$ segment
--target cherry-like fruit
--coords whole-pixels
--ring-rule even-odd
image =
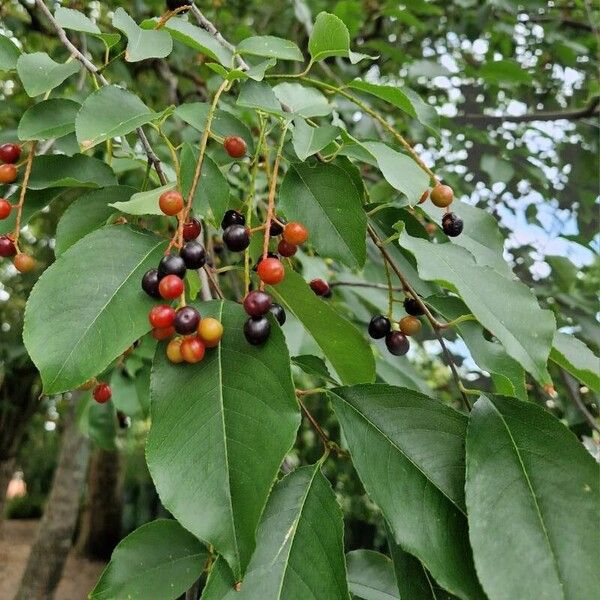
[[[272,219],[269,231],[270,236],[273,237],[279,236],[283,233],[284,229],[284,225]]]
[[[177,338],[170,341],[166,349],[166,354],[170,362],[177,364],[184,362],[184,359],[181,351],[181,347],[183,340],[182,338]]]
[[[142,279],[142,288],[146,294],[153,298],[157,299],[161,297],[159,290],[159,285],[160,281],[157,269],[151,269],[145,273]]]
[[[229,250],[235,252],[240,252],[248,248],[250,241],[250,234],[248,228],[242,225],[231,225],[225,229],[223,236],[223,241]]]
[[[94,389],[93,394],[94,400],[98,403],[103,404],[107,402],[111,399],[112,395],[112,391],[110,386],[106,383],[98,383]]]
[[[182,194],[175,190],[170,190],[162,193],[159,199],[159,207],[164,214],[168,216],[175,216],[183,209],[184,201]]]
[[[416,299],[407,297],[404,301],[403,305],[405,310],[409,315],[417,317],[425,314],[420,304]]]
[[[260,317],[252,317],[247,320],[244,326],[244,334],[248,342],[252,345],[258,346],[266,342],[269,337],[271,330],[271,325],[267,317],[262,316]]]
[[[222,231],[233,225],[245,225],[246,221],[245,217],[242,214],[235,210],[231,209],[231,210],[226,211],[222,220],[221,225]]]
[[[14,266],[18,271],[22,273],[26,273],[30,272],[35,268],[36,264],[34,258],[26,254],[21,253],[16,255],[13,261]]]
[[[153,328],[152,333],[153,338],[159,341],[163,341],[169,339],[175,335],[175,328],[172,326],[168,327],[160,328]]]
[[[314,293],[318,296],[327,298],[331,296],[331,289],[329,285],[325,280],[321,279],[314,279],[310,281],[309,285]]]
[[[278,258],[267,258],[262,260],[261,260],[257,267],[257,273],[260,279],[265,283],[271,285],[275,285],[281,282],[285,276],[285,270],[283,265]]]
[[[382,315],[375,315],[371,320],[368,327],[368,332],[371,338],[376,339],[381,339],[385,337],[391,330],[391,324],[390,320],[386,317]]]
[[[287,316],[284,309],[281,305],[277,303],[273,303],[270,308],[269,311],[276,319],[281,326],[285,324]]]
[[[12,164],[2,164],[0,167],[0,184],[11,184],[16,181],[18,174],[17,168]]]
[[[431,202],[436,206],[440,208],[444,208],[450,205],[454,198],[454,194],[452,189],[450,186],[439,183],[434,186],[430,193]]]
[[[6,219],[10,215],[12,210],[12,206],[8,201],[4,199],[0,199],[0,220],[2,220]]]
[[[290,243],[283,239],[278,244],[277,250],[280,255],[284,257],[291,257],[295,255],[297,251],[298,247],[295,245]]]
[[[201,223],[197,219],[193,218],[183,224],[183,238],[185,242],[194,240],[198,238],[201,232]]]
[[[7,143],[0,145],[0,161],[5,163],[12,164],[17,163],[21,155],[21,148],[18,144],[10,143]]]
[[[402,356],[406,354],[410,348],[410,344],[407,337],[403,333],[399,331],[392,331],[387,334],[385,340],[386,346],[390,353],[397,356]]]
[[[188,241],[183,247],[180,252],[180,256],[184,261],[186,268],[193,270],[200,269],[205,265],[207,260],[206,251],[203,245],[196,241]]]
[[[201,320],[197,330],[198,331],[198,335],[207,348],[213,348],[218,345],[223,336],[224,330],[222,323],[216,319],[211,317],[208,317]]]
[[[182,279],[175,275],[168,275],[161,280],[159,284],[159,290],[161,297],[168,300],[172,300],[179,297],[184,292],[185,286]]]
[[[196,336],[192,336],[184,339],[181,344],[181,354],[186,363],[194,364],[202,361],[205,355],[205,345],[200,338]]]
[[[418,203],[419,205],[424,203],[427,199],[429,197],[430,191],[428,190],[426,190],[422,195],[419,200]]]
[[[153,328],[162,329],[172,327],[175,319],[176,312],[173,307],[166,305],[159,305],[152,308],[149,314],[149,322]]]
[[[454,213],[448,213],[443,216],[442,222],[442,227],[445,234],[450,237],[457,237],[462,233],[464,224],[462,219]]]
[[[160,261],[158,267],[158,276],[159,280],[169,275],[176,275],[182,279],[184,278],[186,271],[186,266],[184,260],[180,256],[172,255],[166,255]]]
[[[250,291],[245,298],[243,304],[245,310],[247,314],[253,317],[257,317],[265,315],[268,312],[272,305],[272,299],[270,295],[261,291]]]
[[[197,310],[192,307],[186,306],[177,310],[173,323],[176,331],[182,335],[188,335],[195,332],[201,320],[200,315]]]
[[[236,136],[230,136],[225,138],[224,143],[224,147],[230,157],[238,159],[244,157],[247,151],[247,145],[243,138]]]
[[[13,241],[10,237],[4,235],[0,237],[0,257],[4,257],[6,258],[15,256],[17,252],[16,247]]]
[[[422,326],[421,321],[417,317],[411,316],[407,316],[402,318],[399,322],[400,330],[404,335],[409,336],[416,335],[420,330]]]
[[[297,246],[303,244],[308,239],[309,235],[308,230],[301,223],[297,222],[290,222],[285,225],[283,233],[283,239],[287,242]]]

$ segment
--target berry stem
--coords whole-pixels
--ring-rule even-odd
[[[387,260],[383,260],[387,283],[388,301],[388,307],[387,316],[390,321],[394,320],[393,319],[394,292],[391,275],[390,268]]]
[[[32,167],[33,160],[35,153],[37,142],[33,141],[27,159],[25,171],[23,180],[20,192],[18,204],[16,206],[16,215],[15,228],[13,237],[13,241],[18,251],[18,243],[20,232],[23,208]]]

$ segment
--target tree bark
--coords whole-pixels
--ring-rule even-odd
[[[78,553],[88,558],[93,559],[108,560],[120,539],[123,501],[122,492],[121,458],[119,452],[97,449],[92,455],[88,472],[86,502],[81,521],[79,536],[76,547]]]
[[[1,526],[3,518],[5,507],[7,488],[14,472],[16,460],[14,456],[6,459],[0,459],[0,526]]]
[[[32,547],[26,568],[15,600],[52,600],[56,588],[61,578],[64,565],[71,547],[78,514],[80,499],[89,457],[89,441],[81,435],[76,421],[73,401],[66,412],[61,449],[52,487],[36,539]]]

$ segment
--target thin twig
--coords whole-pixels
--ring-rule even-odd
[[[571,400],[575,405],[593,429],[600,432],[600,426],[597,420],[591,412],[590,412],[581,399],[579,392],[573,383],[571,376],[566,373],[563,369],[560,369],[561,377]]]
[[[36,146],[37,142],[33,141],[31,144],[30,150],[27,159],[25,171],[19,197],[19,201],[17,205],[17,210],[13,240],[14,243],[18,250],[18,242],[20,235],[21,222],[23,209],[33,162],[33,159],[35,155]]]

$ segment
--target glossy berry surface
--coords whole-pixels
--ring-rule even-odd
[[[6,219],[10,214],[12,210],[12,206],[8,201],[4,199],[0,199],[0,220]]]
[[[146,294],[153,298],[157,299],[161,297],[159,290],[159,277],[157,269],[151,269],[145,273],[142,279],[142,288]]]
[[[17,168],[12,164],[2,164],[0,167],[0,184],[10,184],[17,180],[18,173]]]
[[[197,219],[193,218],[183,224],[183,238],[185,242],[194,240],[198,238],[201,232],[201,223]]]
[[[98,383],[94,389],[93,394],[94,399],[97,403],[103,404],[107,402],[111,399],[112,395],[112,391],[110,386],[105,383]]]
[[[454,194],[452,189],[450,186],[439,183],[431,190],[430,195],[431,200],[434,205],[441,208],[445,208],[451,204],[454,198]]]
[[[257,317],[265,315],[268,312],[272,305],[272,299],[270,295],[261,291],[251,291],[245,298],[243,304],[245,310],[247,314],[253,317]]]
[[[149,321],[152,327],[157,329],[172,327],[176,313],[175,309],[167,305],[159,305],[152,308],[149,314]]]
[[[417,317],[411,316],[406,316],[399,321],[400,330],[404,335],[409,336],[416,335],[420,331],[422,326],[421,321]]]
[[[236,136],[230,136],[224,139],[224,147],[229,156],[233,158],[242,158],[246,153],[247,149],[247,145],[243,138]]]
[[[281,326],[285,324],[287,317],[284,309],[281,305],[277,303],[273,303],[270,308],[269,311],[276,319]]]
[[[374,339],[381,339],[385,337],[391,330],[391,324],[390,320],[386,317],[382,315],[377,315],[372,318],[369,324],[368,329],[369,336]]]
[[[248,342],[252,345],[260,345],[266,342],[270,334],[271,329],[271,325],[267,317],[263,316],[261,317],[252,317],[247,320],[244,326],[244,334]]]
[[[392,354],[398,356],[402,356],[406,354],[410,348],[410,344],[407,337],[399,331],[392,331],[386,335],[385,341],[388,351]]]
[[[301,223],[295,222],[290,222],[285,225],[283,233],[283,239],[287,242],[294,245],[300,245],[304,243],[308,239],[309,235],[308,230]]]
[[[196,241],[190,241],[184,245],[180,252],[180,256],[183,260],[187,269],[200,269],[205,265],[207,260],[206,251],[203,245]]]
[[[184,292],[185,286],[182,279],[175,275],[169,275],[160,280],[159,287],[160,296],[165,299],[172,300],[179,297]]]
[[[245,217],[242,214],[235,210],[228,210],[224,215],[221,224],[221,228],[224,230],[233,225],[245,225],[246,221]]]
[[[195,332],[200,322],[200,315],[196,309],[189,307],[183,307],[176,311],[176,315],[173,322],[176,332],[182,335],[188,335]]]
[[[281,282],[285,275],[285,270],[283,265],[278,258],[266,258],[259,263],[257,267],[257,274],[264,283],[271,285],[275,285]]]
[[[272,221],[270,226],[269,231],[270,236],[274,237],[278,236],[282,234],[284,230],[284,227],[280,222]]]
[[[425,314],[418,302],[413,298],[406,297],[403,304],[405,310],[409,315],[414,316],[421,316]]]
[[[11,257],[16,255],[16,248],[13,241],[7,236],[0,236],[0,257]]]
[[[222,323],[216,319],[211,317],[208,317],[201,320],[197,330],[198,331],[198,335],[207,348],[213,348],[218,345],[223,336],[224,330]]]
[[[152,333],[153,338],[159,341],[163,341],[169,339],[175,335],[175,328],[173,326],[162,328],[153,328]]]
[[[172,216],[176,215],[183,209],[184,201],[182,194],[174,189],[163,193],[159,199],[159,206],[161,210],[165,215]]]
[[[186,268],[184,260],[179,256],[173,255],[169,255],[163,257],[160,261],[158,267],[158,276],[160,280],[168,275],[176,275],[183,279],[186,272]]]
[[[22,273],[26,273],[30,272],[34,269],[36,264],[34,258],[29,255],[20,253],[16,255],[13,262],[15,267],[18,271]]]
[[[464,225],[463,220],[454,213],[447,213],[442,220],[442,227],[445,234],[450,237],[457,237],[462,233]]]
[[[170,362],[177,364],[184,362],[181,350],[182,338],[178,338],[170,341],[166,349],[166,354]]]
[[[194,364],[203,360],[206,348],[200,337],[195,336],[184,339],[181,344],[181,354],[186,363]]]
[[[298,247],[297,246],[286,241],[282,239],[278,245],[277,250],[280,255],[284,257],[291,257],[295,255],[297,251]]]
[[[223,236],[223,241],[229,250],[235,252],[240,252],[246,249],[250,243],[250,234],[248,228],[242,225],[231,225],[225,229]]]
[[[0,161],[6,163],[12,164],[17,163],[21,155],[21,148],[18,144],[10,143],[6,143],[1,145],[0,146]]]
[[[327,297],[331,297],[331,290],[329,284],[325,280],[321,279],[314,279],[310,281],[309,285],[314,293],[318,296]]]

